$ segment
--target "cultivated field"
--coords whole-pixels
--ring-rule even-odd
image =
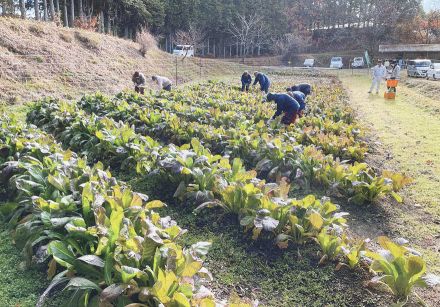
[[[205,82],[184,87],[173,92],[141,96],[129,91],[109,97],[99,93],[68,102],[47,98],[24,109],[26,120],[3,117],[0,138],[3,167],[2,214],[6,219],[14,242],[26,257],[18,258],[7,236],[2,237],[3,253],[1,257],[3,293],[7,304],[33,306],[44,287],[28,284],[28,277],[43,281],[41,270],[45,267],[52,284],[67,285],[67,292],[48,301],[53,307],[66,300],[126,304],[135,303],[155,306],[160,302],[167,306],[211,306],[213,301],[246,304],[259,303],[269,306],[389,306],[394,300],[418,302],[410,290],[413,283],[423,284],[425,270],[436,271],[434,252],[408,227],[407,232],[400,232],[405,222],[397,221],[395,212],[407,212],[412,206],[413,197],[409,183],[420,180],[412,170],[377,161],[377,143],[357,120],[351,102],[363,120],[369,118],[353,97],[336,77],[273,71],[271,77],[276,90],[281,91],[298,81],[311,81],[316,92],[310,97],[308,113],[294,126],[285,127],[276,122],[267,127],[265,123],[275,111],[272,103],[263,103],[261,93],[240,94],[233,80]],[[421,292],[416,290],[427,303],[435,304],[439,297],[435,291]],[[8,282],[17,272],[20,258],[24,267],[38,268]],[[31,293],[13,291],[22,283]],[[422,257],[410,247],[423,248]]]

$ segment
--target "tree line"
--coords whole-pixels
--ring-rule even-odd
[[[405,32],[413,39],[418,36],[414,31],[406,32],[413,27],[422,24],[436,25],[436,21],[423,12],[420,0],[243,0],[65,0],[0,0],[0,15],[10,15],[39,20],[56,22],[59,26],[84,28],[132,39],[143,29],[147,29],[158,38],[162,49],[170,51],[176,43],[188,43],[195,44],[200,53],[206,56],[241,56],[266,54],[270,53],[310,51],[328,46],[337,41],[335,48],[346,48],[346,43],[361,35],[371,48],[383,41],[392,42],[406,39]],[[430,41],[437,38],[437,31],[423,30],[423,41]],[[345,42],[339,42],[342,36]]]

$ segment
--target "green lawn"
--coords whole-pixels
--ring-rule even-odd
[[[410,240],[411,245],[422,252],[429,265],[430,271],[440,273],[440,169],[440,114],[436,111],[440,105],[440,100],[435,100],[421,95],[417,88],[410,88],[399,84],[397,100],[393,101],[384,101],[383,94],[377,95],[367,95],[370,80],[365,76],[341,76],[343,83],[350,94],[352,107],[356,109],[359,118],[363,124],[369,128],[369,137],[379,141],[378,150],[370,156],[370,160],[379,160],[379,166],[387,168],[394,168],[411,176],[415,183],[405,190],[406,201],[403,206],[395,207],[385,206],[389,214],[389,227],[394,236],[402,236]],[[434,299],[438,299],[438,292]],[[386,90],[384,84],[382,90]]]

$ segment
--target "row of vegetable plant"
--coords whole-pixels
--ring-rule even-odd
[[[134,192],[122,182],[118,182],[100,162],[89,168],[86,159],[79,157],[71,151],[65,151],[48,135],[32,127],[28,127],[8,118],[0,118],[1,182],[8,186],[1,195],[12,202],[0,205],[0,213],[8,220],[17,246],[23,250],[27,264],[35,263],[48,263],[48,276],[52,281],[36,306],[43,306],[44,301],[52,290],[63,284],[71,294],[67,306],[216,306],[214,296],[204,284],[212,278],[209,272],[203,266],[203,259],[209,250],[210,242],[199,242],[188,248],[181,247],[176,241],[186,232],[168,217],[161,217],[155,210],[165,206],[160,200],[149,201],[147,195]]]
[[[315,146],[305,147],[268,134],[268,129],[261,121],[254,125],[255,131],[250,131],[249,127],[228,129],[229,137],[220,134],[198,133],[201,137],[201,142],[209,148],[216,146],[224,149],[217,151],[227,156],[244,158],[245,163],[248,168],[256,168],[260,176],[274,181],[282,177],[287,177],[298,186],[309,187],[313,184],[321,186],[336,195],[340,194],[357,203],[370,203],[384,194],[391,194],[400,202],[400,196],[395,193],[407,181],[403,175],[392,183],[387,177],[377,177],[371,169],[364,163],[352,165],[346,161],[339,162],[331,155],[320,155]],[[96,146],[99,141],[95,131],[101,127],[105,127],[107,136],[112,135],[113,145],[119,148],[122,154],[129,156],[137,155],[127,149],[122,152],[123,147],[133,141],[137,144],[142,143],[147,143],[148,149],[159,145],[150,138],[138,135],[135,132],[149,131],[150,136],[160,135],[155,127],[140,127],[138,121],[124,117],[133,128],[124,123],[117,123],[107,118],[86,115],[74,105],[63,102],[44,101],[34,105],[32,110],[28,115],[28,121],[43,127],[58,136],[66,146],[72,146],[76,142],[79,147],[92,149],[84,151],[91,157],[102,157],[100,150],[104,145]],[[185,131],[189,143],[191,135],[187,133],[197,129],[186,129],[178,124],[172,124],[178,131]],[[135,117],[139,113],[123,111],[131,117]],[[393,179],[400,176],[392,174]],[[80,140],[83,135],[87,140]],[[93,137],[87,139],[87,134]],[[120,133],[124,137],[117,137]],[[332,186],[332,190],[327,189]]]

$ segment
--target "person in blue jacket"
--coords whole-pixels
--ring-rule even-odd
[[[241,91],[244,92],[246,90],[247,93],[249,90],[249,88],[252,83],[252,78],[250,74],[246,71],[245,71],[242,76],[241,79],[242,87]]]
[[[255,86],[258,82],[260,85],[261,91],[263,91],[267,94],[269,92],[270,82],[269,78],[264,74],[260,72],[255,72],[255,80],[253,84]]]
[[[312,89],[311,85],[306,83],[302,83],[302,84],[293,85],[292,87],[287,89],[288,92],[300,91],[301,92],[307,97],[308,96],[312,93]]]
[[[277,117],[284,113],[284,115],[281,121],[283,124],[288,125],[293,124],[296,120],[300,106],[298,102],[292,97],[287,94],[275,94],[269,93],[267,96],[267,101],[273,101],[277,104],[277,109],[275,113],[272,118],[268,122],[268,124]]]
[[[299,91],[289,91],[288,94],[298,102],[300,106],[298,113],[299,117],[302,117],[306,106],[306,96],[303,92]]]

